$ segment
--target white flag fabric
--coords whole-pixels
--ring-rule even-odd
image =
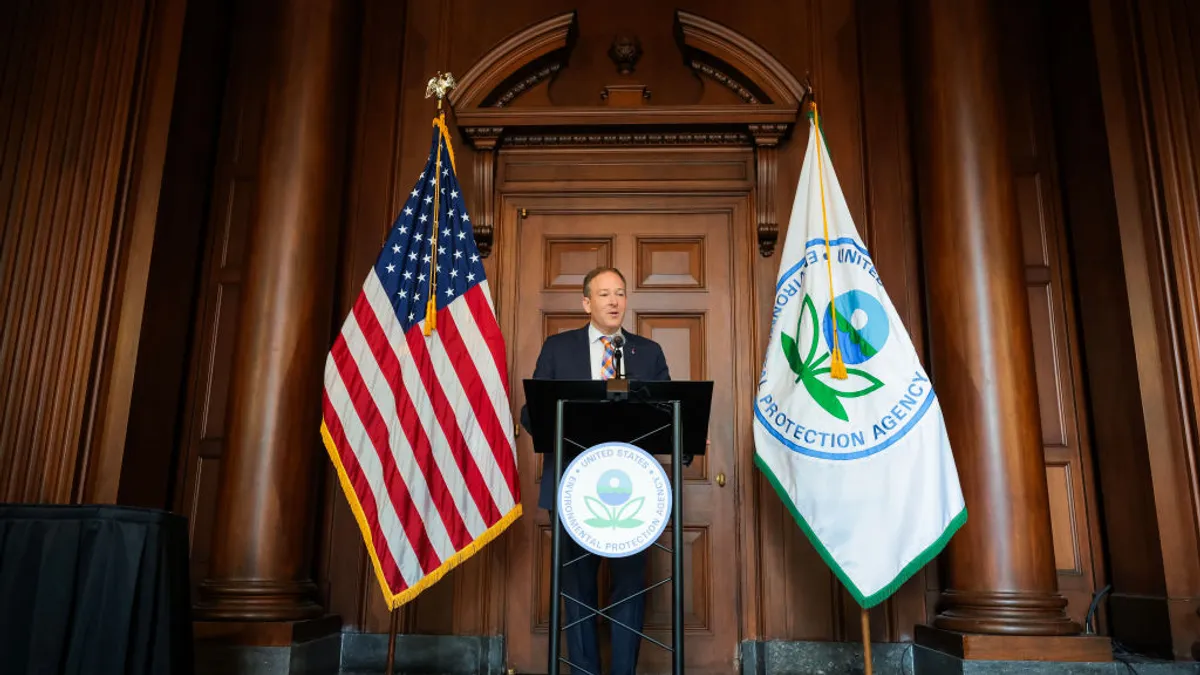
[[[810,114],[810,134],[778,274],[769,343],[755,401],[754,434],[755,460],[823,559],[864,609],[882,602],[939,552],[966,521],[966,510],[938,398],[853,222],[824,143]],[[845,379],[832,377],[843,363]]]

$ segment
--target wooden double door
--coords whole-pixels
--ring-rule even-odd
[[[686,673],[734,673],[740,636],[741,568],[746,564],[739,540],[738,477],[750,469],[749,414],[754,382],[751,285],[751,229],[747,195],[593,193],[500,196],[500,231],[512,237],[498,248],[509,253],[500,305],[513,355],[514,410],[525,402],[520,381],[531,376],[542,341],[550,334],[583,326],[588,320],[580,305],[582,277],[591,268],[607,264],[621,269],[627,279],[628,307],[624,327],[663,346],[673,380],[713,380],[714,390],[707,453],[684,469],[684,608]],[[551,528],[547,512],[536,507],[544,461],[534,452],[527,433],[517,437],[525,515],[508,534],[504,620],[508,666],[517,672],[546,673],[550,609]],[[646,633],[670,645],[670,584],[665,584],[648,594],[645,622]],[[671,653],[645,641],[639,656],[639,673],[670,673]],[[670,576],[671,558],[663,549],[651,548],[646,582],[652,583]],[[606,604],[607,565],[600,565],[600,606]],[[607,664],[608,624],[600,621],[600,641]],[[670,547],[670,527],[659,542]],[[670,457],[659,458],[669,470]]]

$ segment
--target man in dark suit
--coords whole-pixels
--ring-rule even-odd
[[[626,282],[620,271],[608,266],[590,271],[584,278],[582,306],[590,317],[589,325],[548,337],[545,341],[536,364],[532,379],[563,379],[570,380],[607,379],[616,376],[611,339],[620,334],[624,340],[621,368],[627,379],[650,381],[671,379],[662,348],[656,342],[621,329],[626,307]],[[595,675],[601,673],[595,616],[567,630],[567,657],[571,663]],[[611,583],[610,603],[628,597],[644,588],[647,551],[632,556],[608,559]],[[578,562],[564,567],[560,575],[561,591],[593,607],[597,606],[597,576],[599,557],[588,555]],[[613,623],[611,675],[634,675],[642,638],[637,634]],[[614,619],[639,631],[643,628],[645,594],[615,606],[611,613]],[[553,464],[549,462],[543,471],[538,506],[551,511],[556,503]],[[564,562],[578,558],[586,552],[564,533],[560,558]],[[567,625],[575,621],[585,613],[578,604],[568,600],[564,604]],[[521,412],[521,424],[528,432],[531,426],[524,406]],[[564,468],[577,453],[564,456]]]

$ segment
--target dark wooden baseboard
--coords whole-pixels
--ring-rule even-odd
[[[314,619],[295,621],[261,622],[217,621],[194,621],[194,637],[197,645],[276,646],[287,646],[306,643],[341,631],[342,621],[338,615],[328,615]]]

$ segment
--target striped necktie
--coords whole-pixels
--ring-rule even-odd
[[[605,349],[601,366],[601,379],[605,380],[615,377],[614,356],[614,351],[610,337],[605,336],[601,336],[600,339]]]

